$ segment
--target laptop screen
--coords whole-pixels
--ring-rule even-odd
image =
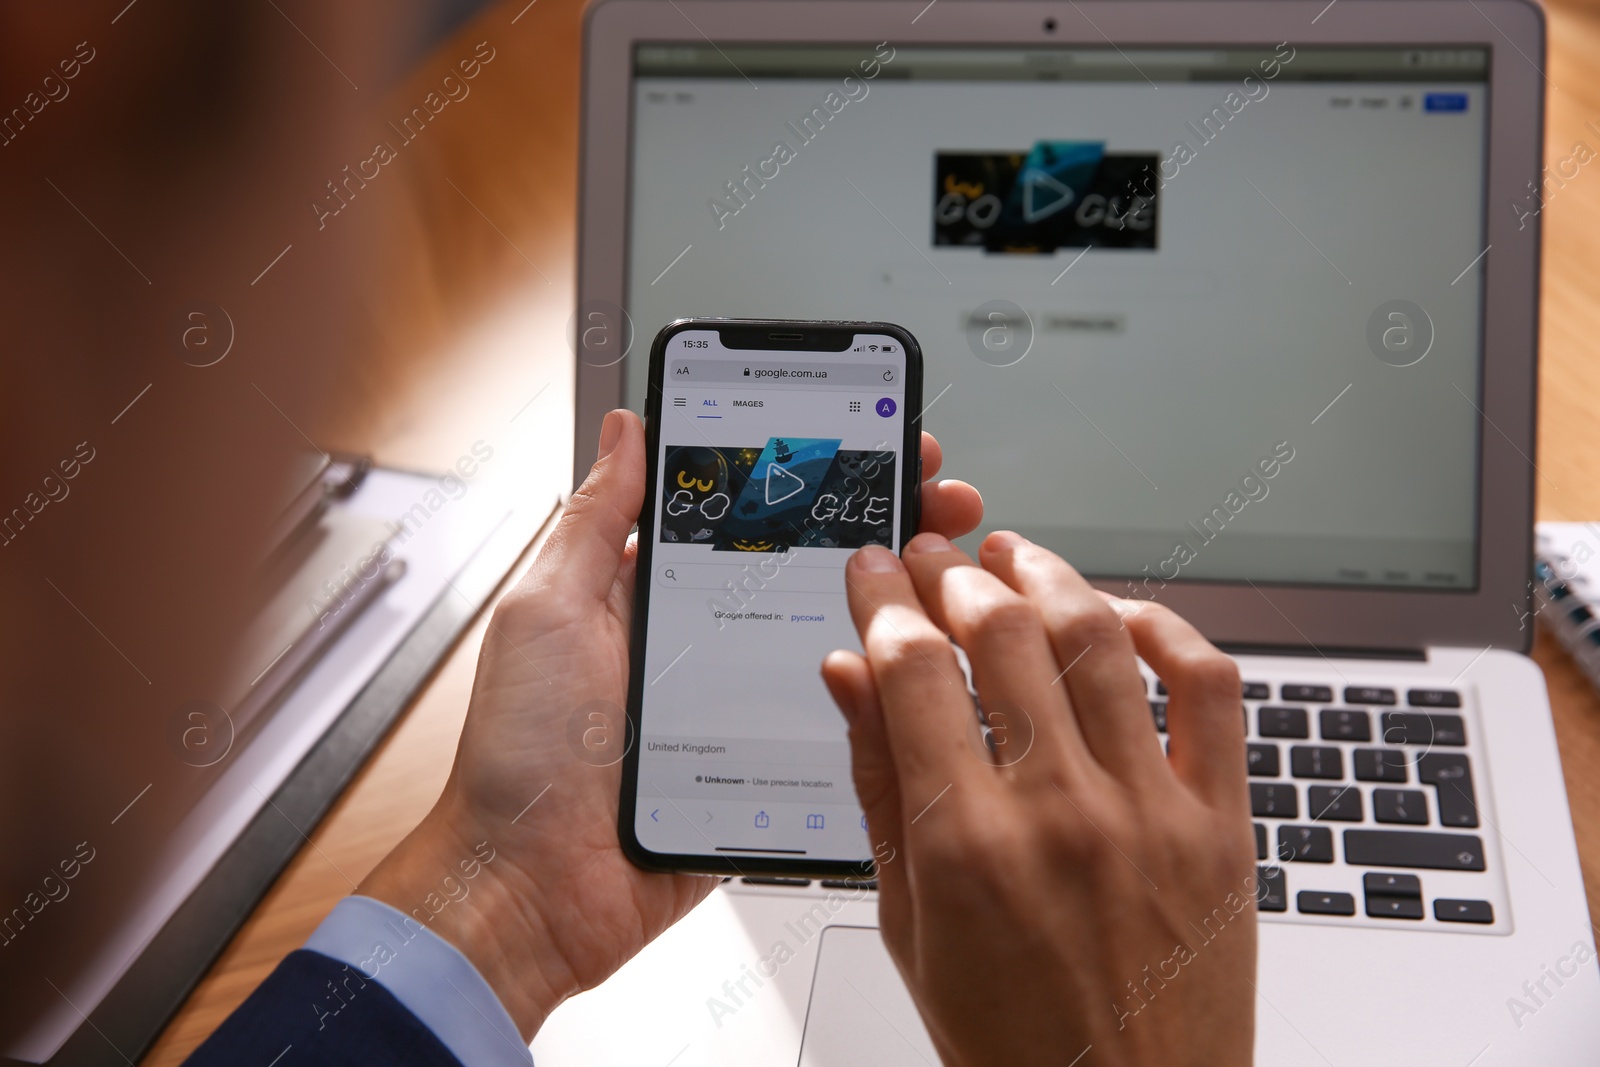
[[[635,51],[627,306],[642,344],[671,319],[693,316],[892,320],[918,336],[926,358],[925,423],[943,441],[948,474],[977,484],[987,503],[986,528],[1009,527],[1060,552],[1086,574],[1136,582],[1206,580],[1470,590],[1475,587],[1488,49],[1243,47],[1175,49],[728,45],[639,45]],[[629,361],[628,401],[643,406],[644,360]]]

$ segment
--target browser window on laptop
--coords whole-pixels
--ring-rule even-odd
[[[1197,579],[1465,590],[1475,586],[1481,275],[1466,268],[1484,251],[1483,216],[1488,54],[1484,49],[1250,47],[1209,49],[914,47],[638,45],[635,54],[628,308],[640,337],[683,315],[894,319],[910,328],[926,349],[928,418],[960,475],[983,486],[990,518],[1065,553],[1087,573],[1141,582]],[[1394,369],[1375,385],[1356,374],[1377,357]],[[642,404],[642,372],[628,380],[629,401]]]

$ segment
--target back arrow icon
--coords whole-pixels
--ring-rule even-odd
[[[659,822],[659,819],[657,817],[660,809],[658,808],[651,812],[650,816],[653,821]]]

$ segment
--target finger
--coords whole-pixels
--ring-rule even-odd
[[[840,650],[829,654],[822,666],[823,679],[849,724],[853,779],[857,796],[866,817],[868,834],[884,900],[906,894],[906,884],[902,875],[903,863],[896,863],[903,847],[903,821],[899,785],[882,711],[868,661],[857,653]]]
[[[1178,777],[1201,795],[1216,802],[1243,804],[1245,795],[1246,761],[1241,683],[1237,665],[1189,624],[1166,607],[1152,602],[1106,599],[1121,616],[1139,654],[1166,685],[1168,692],[1169,761]]]
[[[1114,611],[1088,582],[1059,556],[1011,532],[1002,530],[987,537],[979,550],[983,566],[1011,588],[1024,596],[1041,616],[1061,674],[1057,677],[1090,750],[1106,769],[1123,781],[1144,781],[1161,764],[1161,750],[1148,703],[1145,682],[1137,666],[1133,641]]]
[[[955,480],[946,480],[941,482],[925,482],[922,487],[920,531],[938,533],[948,538],[961,537],[977,528],[983,517],[983,502],[977,490],[967,483]]]
[[[922,480],[929,481],[936,477],[942,466],[942,448],[936,438],[930,433],[922,430],[920,441],[921,473]]]
[[[933,622],[947,630],[966,653],[983,710],[995,729],[1005,728],[1005,742],[1022,746],[1009,752],[995,748],[997,762],[1015,767],[1023,777],[1036,768],[1045,773],[1061,767],[1048,755],[1033,755],[1034,748],[1068,762],[1068,774],[1080,774],[1089,761],[1089,752],[1062,690],[1053,683],[1060,669],[1035,605],[937,534],[921,534],[908,543],[903,553],[905,565]]]
[[[643,423],[632,411],[614,410],[606,415],[601,431],[599,457],[582,485],[574,492],[556,528],[552,532],[525,582],[558,589],[567,596],[604,599],[611,590],[623,558],[630,531],[637,522],[643,503],[645,476],[645,443]]]
[[[847,598],[877,689],[889,745],[906,809],[927,802],[954,782],[978,780],[982,768],[967,746],[966,733],[976,714],[953,649],[944,633],[929,619],[899,558],[883,547],[871,546],[854,553],[846,567]]]

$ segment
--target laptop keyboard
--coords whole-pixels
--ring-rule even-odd
[[[1250,795],[1258,865],[1258,911],[1262,921],[1509,934],[1511,924],[1481,763],[1472,742],[1481,736],[1469,691],[1376,683],[1334,685],[1284,680],[1243,683]],[[876,882],[752,876],[739,879],[740,887],[767,890],[876,888]],[[1167,693],[1160,680],[1146,675],[1150,709],[1164,748],[1167,743]]]
[[[1288,680],[1244,683],[1249,784],[1258,866],[1258,910],[1263,920],[1388,927],[1413,926],[1508,934],[1510,926],[1492,830],[1482,808],[1486,801],[1481,765],[1471,744],[1478,732],[1468,694],[1460,690],[1370,683],[1333,685]],[[1149,677],[1151,712],[1166,744],[1166,687]]]

